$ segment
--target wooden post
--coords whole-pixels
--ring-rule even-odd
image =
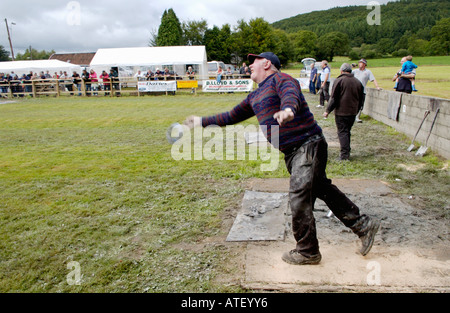
[[[32,94],[35,99],[36,97],[36,83],[35,85],[36,81],[34,80],[30,81],[32,82]]]
[[[9,96],[12,100],[13,97],[13,94],[11,86],[11,81],[8,81],[9,89]]]
[[[59,98],[60,96],[60,90],[59,79],[56,79],[56,85],[55,83],[56,93],[56,97]]]
[[[136,77],[136,83],[138,98],[140,96],[139,87],[139,77]]]

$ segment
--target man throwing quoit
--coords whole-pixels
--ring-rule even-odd
[[[366,255],[370,250],[373,244],[375,235],[380,227],[380,222],[366,215],[360,213],[359,208],[338,189],[326,176],[327,151],[328,145],[304,98],[298,81],[290,76],[279,71],[281,66],[279,59],[276,55],[270,52],[265,52],[258,55],[248,54],[251,72],[251,78],[260,87],[248,95],[246,99],[229,111],[207,117],[189,116],[184,123],[191,128],[198,126],[205,127],[209,125],[225,126],[238,123],[256,115],[260,125],[267,129],[267,138],[271,143],[271,126],[279,126],[279,150],[285,154],[285,162],[290,175],[290,183],[289,196],[292,213],[292,225],[294,237],[297,243],[296,248],[283,254],[282,258],[285,262],[296,265],[313,264],[318,264],[321,260],[313,210],[316,198],[322,199],[339,220],[352,230],[362,240],[361,254]]]

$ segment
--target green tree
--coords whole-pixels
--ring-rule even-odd
[[[318,58],[326,58],[330,62],[332,62],[334,56],[339,55],[347,55],[350,49],[350,43],[348,35],[344,33],[335,31],[324,35],[319,38],[318,49]]]
[[[273,34],[275,41],[275,47],[273,51],[279,58],[282,66],[287,65],[289,61],[294,59],[293,46],[293,45],[287,33],[284,31],[280,29],[275,29],[273,30]]]
[[[414,56],[424,56],[429,55],[430,48],[430,44],[429,41],[422,39],[413,38],[409,40],[408,53]]]
[[[383,55],[389,54],[393,52],[394,50],[394,42],[392,39],[388,38],[382,38],[377,42],[376,47],[377,52]]]
[[[236,46],[236,54],[239,59],[246,59],[249,53],[254,53],[256,47],[250,46],[250,42],[248,40],[252,35],[252,30],[248,23],[243,20],[239,20],[237,25],[233,34],[234,41]]]
[[[311,31],[302,30],[297,32],[290,35],[290,38],[292,42],[293,48],[293,56],[292,60],[300,62],[303,58],[310,57],[315,57],[317,53],[317,35]]]
[[[156,46],[175,46],[182,45],[183,35],[181,24],[178,18],[172,8],[164,11],[163,15],[161,19],[161,23],[159,27],[157,36],[155,42]]]
[[[39,51],[35,49],[31,48],[31,53],[29,48],[22,54],[23,53],[18,53],[15,58],[17,60],[45,60],[49,59],[50,56],[56,52],[54,50],[48,51],[43,50]]]
[[[248,24],[243,20],[238,21],[234,37],[237,53],[240,58],[245,60],[250,52],[251,53],[258,54],[267,51],[276,51],[277,47],[277,39],[276,41],[274,30],[270,24],[262,18],[251,19]]]
[[[431,32],[430,51],[431,49],[432,54],[437,55],[449,55],[450,49],[450,18],[443,18],[437,22],[435,26],[432,27]]]
[[[5,49],[1,44],[0,46],[0,61],[10,61],[9,54],[10,53],[6,50]]]
[[[213,26],[213,28],[211,29],[207,29],[205,32],[204,39],[204,43],[207,53],[207,57],[208,61],[216,60],[219,61],[223,61],[219,58],[221,58],[222,52],[222,47],[221,43],[217,40],[219,38],[220,34],[220,30],[217,26]]]
[[[229,24],[224,24],[220,30],[216,25],[211,29],[206,30],[204,38],[204,41],[207,53],[208,60],[212,61],[213,60],[222,61],[225,63],[231,63],[232,52],[234,49],[234,41],[232,35],[231,29]]]
[[[182,26],[183,36],[183,43],[186,45],[191,45],[189,46],[198,45],[203,45],[204,43],[204,37],[207,30],[207,22],[203,19],[199,21],[193,21],[183,22]]]
[[[221,45],[221,60],[226,63],[231,63],[232,52],[234,47],[234,40],[233,40],[231,28],[229,24],[224,24],[221,29],[219,35],[218,39]]]

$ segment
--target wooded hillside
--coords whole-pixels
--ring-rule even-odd
[[[414,35],[419,39],[430,40],[431,36],[431,29],[440,19],[450,17],[450,1],[446,0],[402,0],[395,2],[390,2],[381,6],[380,25],[369,25],[367,22],[367,16],[371,11],[365,6],[355,6],[339,7],[321,11],[314,11],[310,13],[302,14],[273,23],[272,27],[284,30],[289,33],[294,33],[300,30],[308,30],[316,33],[319,37],[327,33],[335,31],[341,32],[347,34],[350,40],[350,44],[353,48],[365,44],[374,44],[383,39],[391,39],[395,43],[399,42],[405,34],[410,35]]]

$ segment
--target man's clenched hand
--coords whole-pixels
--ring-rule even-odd
[[[282,126],[288,122],[294,119],[294,115],[293,111],[289,108],[287,108],[287,109],[279,111],[274,114],[273,118],[276,119],[280,126]]]

